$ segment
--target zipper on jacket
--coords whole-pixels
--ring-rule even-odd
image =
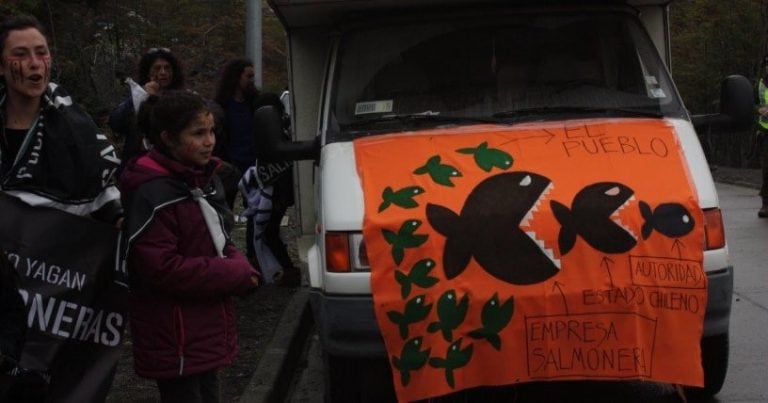
[[[181,310],[179,306],[174,306],[175,323],[176,327],[177,346],[177,350],[179,357],[179,376],[183,375],[184,365],[184,344],[185,338],[184,331],[183,318]]]

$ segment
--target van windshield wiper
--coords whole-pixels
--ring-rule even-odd
[[[557,107],[539,107],[525,108],[507,111],[498,112],[491,115],[495,118],[518,118],[523,119],[542,115],[559,114],[582,114],[611,116],[634,117],[654,117],[656,118],[665,116],[660,111],[656,111],[644,109],[630,108],[596,107],[555,106]]]
[[[398,122],[404,125],[416,125],[422,123],[455,123],[462,124],[485,123],[497,124],[502,122],[495,118],[481,117],[453,116],[448,115],[444,116],[436,112],[427,111],[423,113],[399,115],[395,114],[384,115],[359,121],[351,122],[343,126],[346,128],[357,128],[380,123],[385,123]]]

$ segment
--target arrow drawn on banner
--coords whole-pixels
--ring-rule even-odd
[[[613,260],[606,256],[603,256],[601,263],[601,266],[605,268],[608,274],[611,287],[611,288],[615,288],[614,285],[611,272],[611,264],[614,264]]]
[[[517,137],[509,140],[498,145],[501,146],[513,142],[523,140],[542,138],[546,138],[545,144],[548,144],[551,140],[555,138],[555,134],[545,129],[542,128],[543,134],[527,136],[523,137]]]
[[[568,305],[567,304],[567,300],[561,287],[565,284],[555,281],[553,285],[553,292],[556,288],[560,294],[563,300],[563,302],[565,310],[565,314],[568,315],[569,313]]]
[[[677,249],[678,257],[682,259],[682,248],[684,248],[685,247],[683,243],[683,242],[678,239],[675,239],[673,243],[672,250],[673,250]]]

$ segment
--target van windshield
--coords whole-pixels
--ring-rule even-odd
[[[685,113],[658,53],[635,17],[625,13],[606,12],[594,14],[516,14],[493,18],[486,16],[473,22],[453,19],[375,27],[347,32],[341,37],[335,71],[327,142],[348,141],[360,136],[447,125],[486,122],[509,124],[525,121],[604,116],[653,116],[683,117]]]

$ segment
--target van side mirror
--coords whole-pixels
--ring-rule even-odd
[[[692,117],[692,122],[697,131],[705,130],[710,126],[715,126],[739,130],[747,129],[753,123],[754,117],[753,113],[754,109],[754,98],[752,85],[746,77],[739,75],[732,75],[725,78],[721,85],[720,108],[720,113],[716,114],[702,115],[696,115]]]
[[[254,115],[254,126],[257,132],[255,136],[263,136],[262,139],[256,141],[257,147],[263,147],[263,150],[257,150],[257,155],[270,155],[270,159],[294,161],[301,160],[313,160],[318,158],[320,148],[319,141],[319,137],[312,141],[293,141],[287,133],[287,124],[285,121],[286,117],[281,107],[277,105],[267,104],[256,108]]]

